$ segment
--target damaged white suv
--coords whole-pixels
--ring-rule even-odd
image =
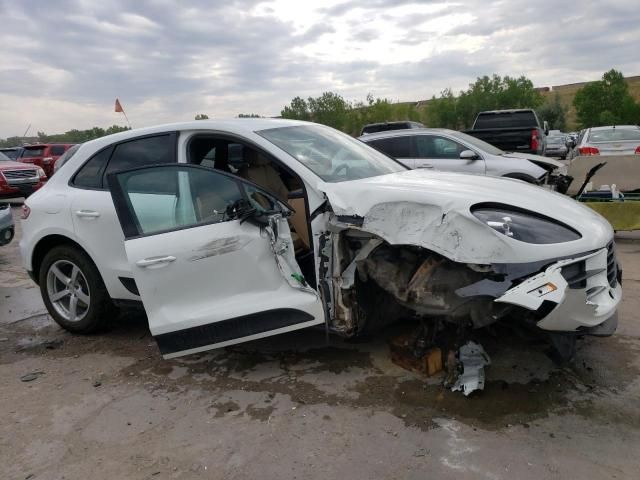
[[[168,358],[322,324],[340,335],[352,336],[400,318],[420,316],[429,321],[481,327],[507,317],[554,333],[607,335],[615,331],[621,290],[611,227],[603,218],[570,198],[515,180],[471,175],[410,170],[368,146],[329,127],[303,122],[267,119],[238,119],[226,121],[201,121],[128,131],[82,144],[44,187],[28,199],[23,211],[21,250],[26,268],[39,285],[50,315],[63,327],[79,334],[94,331],[110,319],[113,305],[141,300],[162,355]]]

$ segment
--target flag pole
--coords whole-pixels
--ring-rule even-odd
[[[130,128],[131,130],[132,128],[131,124],[124,110],[123,108],[122,111],[122,112],[125,117],[126,120]]]
[[[116,98],[115,103],[115,112],[118,112],[123,113],[128,124],[130,129],[132,129],[131,123],[130,122],[118,98]]]

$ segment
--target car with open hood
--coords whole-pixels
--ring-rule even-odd
[[[108,322],[113,305],[142,302],[161,354],[169,358],[318,325],[349,338],[408,316],[434,323],[479,328],[505,318],[564,335],[610,334],[616,329],[616,309],[622,295],[611,226],[602,217],[568,197],[517,180],[410,169],[365,144],[329,127],[300,121],[269,119],[232,119],[189,122],[128,131],[83,143],[42,189],[28,199],[23,209],[21,251],[25,267],[39,284],[46,307],[62,328],[81,333],[94,331]]]

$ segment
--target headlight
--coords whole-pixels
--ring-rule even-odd
[[[46,174],[44,170],[42,168],[38,167],[37,169],[37,173],[40,178],[46,178]]]
[[[581,238],[580,234],[570,227],[550,218],[535,213],[506,206],[492,206],[480,205],[472,208],[472,214],[498,232],[519,241],[534,244],[548,244],[569,242]]]

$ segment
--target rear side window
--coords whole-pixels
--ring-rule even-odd
[[[52,156],[57,156],[62,155],[65,151],[65,146],[63,145],[55,145],[50,147],[50,152]]]
[[[175,134],[167,134],[158,136],[146,137],[121,143],[116,145],[103,177],[116,171],[123,170],[155,164],[171,163],[176,161]],[[106,178],[103,185],[107,186]]]
[[[78,187],[87,188],[98,189],[102,188],[102,173],[111,153],[112,149],[111,146],[101,151],[96,154],[82,166],[76,174],[73,180],[73,184]]]
[[[400,136],[400,137],[380,139],[368,143],[369,145],[382,152],[394,158],[413,158],[413,137],[409,136]]]

